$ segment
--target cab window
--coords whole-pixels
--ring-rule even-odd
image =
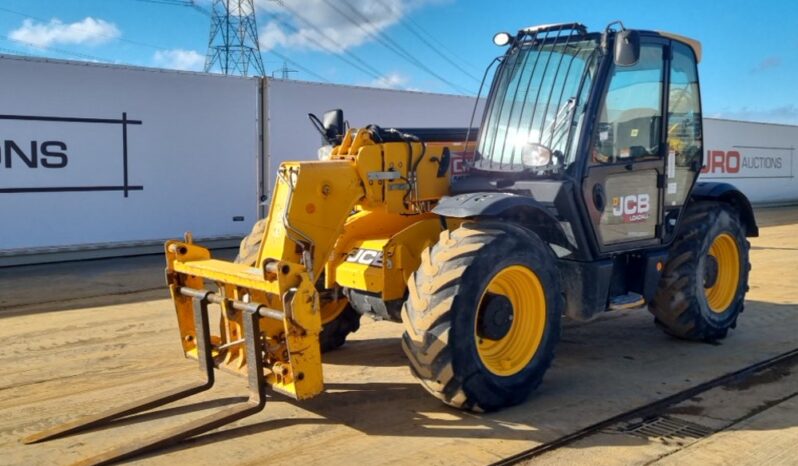
[[[662,115],[663,59],[663,49],[661,45],[643,44],[641,48],[640,59],[635,65],[626,67],[614,65],[610,75],[610,81],[594,132],[591,157],[593,163],[614,163],[659,156]]]
[[[667,206],[678,206],[683,204],[699,167],[703,149],[702,140],[702,122],[698,78],[694,54],[688,46],[675,42],[672,46],[673,56],[671,63],[668,106],[667,139],[668,149],[666,169],[668,180],[665,202]]]

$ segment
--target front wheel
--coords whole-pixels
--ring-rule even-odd
[[[743,311],[749,271],[749,244],[745,236],[745,230],[736,211],[728,203],[700,202],[688,207],[681,222],[680,230],[668,253],[668,257],[657,290],[649,308],[656,318],[657,324],[670,334],[677,337],[691,340],[714,341],[726,337],[729,329],[735,327],[739,314]]]
[[[319,337],[320,349],[324,353],[341,347],[349,334],[358,331],[360,324],[360,314],[355,311],[345,298],[339,297],[335,300],[320,299],[322,327]],[[264,218],[255,223],[250,233],[241,241],[238,254],[234,261],[236,263],[246,264],[250,266],[255,266],[267,223],[268,219]],[[323,278],[319,277],[318,283],[323,283]]]
[[[478,411],[490,411],[521,403],[539,385],[554,356],[554,349],[559,337],[563,303],[555,260],[549,247],[534,233],[512,224],[493,222],[466,223],[452,232],[442,231],[438,244],[422,252],[422,264],[409,280],[409,296],[403,307],[402,318],[405,330],[402,345],[415,375],[427,391],[451,406]]]

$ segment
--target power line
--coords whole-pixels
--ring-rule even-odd
[[[428,31],[420,24],[414,20],[409,15],[400,19],[400,23],[409,31],[420,40],[432,48],[436,49],[436,53],[439,53],[435,46],[430,44],[423,36],[425,36],[431,41],[436,43],[444,52],[452,57],[458,61],[468,66],[477,73],[482,73],[483,69],[464,58],[450,48],[434,35]],[[382,0],[376,0],[386,8],[391,8]],[[458,66],[457,68],[465,72]],[[468,76],[474,76],[470,74]]]
[[[160,4],[175,6],[190,7],[203,14],[209,17],[212,16],[211,12],[197,4],[195,0],[137,0],[137,1],[149,3]],[[272,49],[270,52],[288,63],[309,75],[327,83],[331,82],[323,76],[315,72],[282,54]],[[276,19],[275,15],[269,15]]]
[[[295,73],[299,71],[297,70],[289,69],[287,65],[287,62],[284,61],[282,66],[280,69],[274,70],[272,72],[271,77],[275,79],[275,73],[280,73],[281,77],[280,79],[284,80],[288,80],[290,76],[290,73]]]
[[[147,3],[160,4],[174,6],[189,7],[200,13],[201,13],[207,16],[211,16],[211,12],[197,4],[195,0],[135,0],[137,1]]]
[[[457,62],[441,51],[430,42],[411,28],[407,27],[408,24],[402,23],[408,30],[422,42],[426,45],[435,53],[451,65],[476,82],[480,82],[480,79],[472,73],[464,68]]]
[[[27,42],[0,37],[0,40],[4,40],[10,43],[16,43],[42,50],[48,51],[58,54],[106,63],[114,63],[114,61],[92,55],[46,46],[40,46]],[[210,18],[211,12],[197,4],[194,0],[133,0],[138,2],[171,6],[188,7]],[[306,74],[326,83],[332,83],[326,77],[302,65],[296,61],[272,49],[270,52]],[[0,11],[35,20],[44,23],[48,23],[46,19],[0,6]],[[112,37],[116,40],[161,51],[167,51],[167,48],[147,43],[116,37]],[[360,69],[359,65],[351,62],[338,55],[334,50],[327,48],[319,42],[308,38],[318,46],[338,56],[351,65]],[[31,56],[38,56],[18,49],[0,48],[4,52],[18,55]],[[297,32],[296,28],[280,19],[276,15],[270,14],[271,17],[286,27]],[[381,77],[378,71],[374,73],[362,70],[376,79]],[[106,34],[108,38],[112,36]]]
[[[47,46],[43,46],[20,40],[8,38],[0,37],[0,40],[25,45],[32,48],[44,50],[64,55],[72,56],[86,60],[107,63],[113,63],[113,61],[108,59],[96,56]]]
[[[464,68],[456,61],[451,58],[428,40],[408,22],[401,18],[400,22],[407,30],[439,56],[447,62],[470,78],[477,82],[482,80]],[[458,58],[461,62],[466,63],[465,60]],[[451,55],[456,57],[453,52],[449,52]],[[469,65],[474,69],[474,65]]]
[[[438,46],[450,55],[462,63],[467,65],[477,72],[481,72],[482,69],[460,56],[424,28],[418,23],[408,16],[406,16],[400,20],[404,27],[409,30],[415,35],[421,39],[420,34],[421,32],[432,41],[438,44]],[[385,6],[384,0],[376,0],[379,2]]]
[[[1,47],[0,48],[0,52],[3,52],[8,53],[14,55],[30,57],[34,57],[31,54],[24,51],[20,49],[9,49]]]
[[[319,41],[311,37],[307,37],[307,40],[323,50],[333,55],[340,60],[368,75],[376,79],[380,79],[381,75],[377,70],[373,71],[348,58],[345,56],[338,53]],[[270,17],[275,21],[297,35],[299,31],[296,27],[285,21],[275,14],[270,14]]]
[[[283,61],[288,63],[302,71],[310,75],[315,77],[323,82],[332,83],[323,76],[303,66],[295,61],[280,53],[272,49],[270,52],[283,60]]]
[[[329,0],[322,0],[329,6],[354,25],[365,32],[371,37],[396,54],[413,65],[429,74],[458,92],[463,92],[468,93],[468,90],[451,82],[434,71],[419,60],[389,36],[376,30],[372,25],[373,30],[366,29],[365,26],[342,10]],[[362,21],[367,24],[371,25],[370,20],[345,0],[341,2],[349,7],[354,14]]]
[[[311,37],[306,38],[320,48],[334,55],[354,67],[376,79],[381,79],[384,75],[370,64],[353,53],[345,50],[337,51],[331,48],[325,44]],[[281,0],[273,0],[286,10],[321,36],[331,42],[335,42],[318,27],[301,15],[295,10],[289,7]],[[296,33],[298,29],[279,18],[276,14],[270,14],[271,17],[281,24],[291,29]],[[344,55],[352,59],[347,59]]]

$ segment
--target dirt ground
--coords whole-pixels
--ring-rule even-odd
[[[645,309],[609,313],[589,323],[566,323],[555,362],[538,392],[525,404],[493,414],[479,415],[449,409],[427,394],[411,377],[399,345],[400,325],[366,321],[343,349],[325,356],[326,392],[313,400],[297,402],[275,394],[261,413],[168,449],[135,460],[136,464],[338,464],[363,463],[483,464],[493,462],[637,407],[798,346],[798,208],[759,209],[760,238],[752,239],[750,288],[744,316],[727,340],[715,345],[680,342],[661,333]],[[164,290],[152,285],[162,280],[160,258],[132,261],[71,263],[0,270],[0,361],[0,464],[67,464],[127,441],[188,421],[246,398],[246,380],[221,373],[213,390],[148,413],[128,418],[92,432],[34,445],[22,445],[18,438],[57,423],[197,379],[196,363],[181,358],[173,310]],[[746,445],[729,431],[722,440],[730,445]],[[778,429],[794,429],[798,421],[794,416]],[[586,444],[585,449],[602,445]]]

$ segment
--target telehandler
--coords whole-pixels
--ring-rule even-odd
[[[729,184],[696,182],[703,159],[701,110],[697,65],[702,51],[699,42],[670,33],[626,29],[619,22],[593,33],[577,22],[536,26],[496,35],[493,42],[508,49],[487,68],[485,77],[497,64],[478,129],[387,129],[374,126],[347,129],[340,109],[312,119],[328,145],[317,161],[285,162],[279,167],[267,217],[257,222],[233,263],[216,259],[189,238],[166,242],[166,277],[176,310],[182,347],[187,356],[198,359],[206,380],[31,436],[29,442],[65,435],[211,388],[215,367],[248,376],[250,401],[90,459],[94,463],[119,459],[218,427],[264,408],[266,387],[302,401],[323,391],[322,353],[342,345],[363,314],[403,323],[401,343],[413,373],[428,392],[450,406],[477,411],[495,410],[522,402],[539,385],[553,358],[563,316],[583,321],[609,310],[647,306],[659,327],[678,338],[707,341],[724,338],[742,311],[750,266],[748,238],[759,234],[747,197]],[[211,316],[219,330],[211,333]]]

